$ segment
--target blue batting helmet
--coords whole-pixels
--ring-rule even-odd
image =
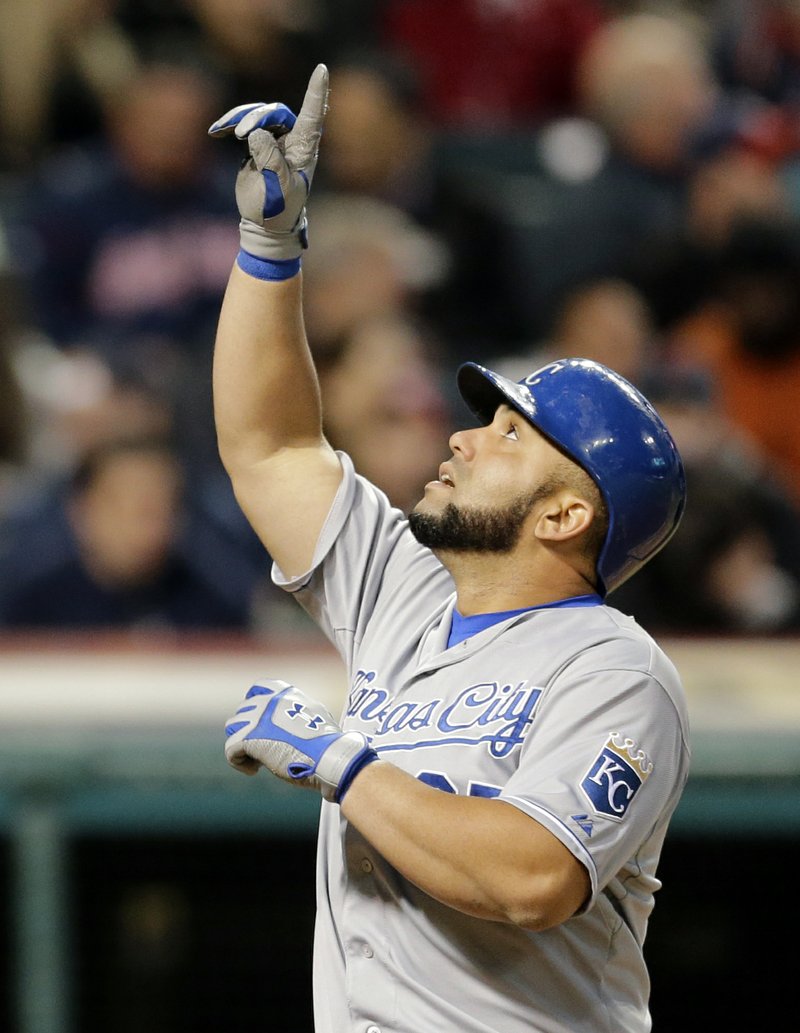
[[[458,386],[464,401],[483,423],[491,422],[499,404],[509,404],[594,479],[608,507],[609,528],[597,561],[598,588],[604,595],[620,585],[665,545],[678,527],[685,505],[685,476],[682,461],[671,435],[653,407],[639,391],[623,377],[596,361],[574,358],[551,362],[517,383],[476,363],[465,363],[458,371]]]

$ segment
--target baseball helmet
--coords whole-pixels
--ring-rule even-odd
[[[590,359],[570,358],[551,362],[517,383],[472,361],[461,366],[457,375],[459,391],[470,409],[484,423],[491,422],[499,405],[507,404],[519,412],[540,432],[591,476],[602,494],[608,509],[609,527],[597,561],[598,588],[605,595],[624,582],[666,544],[676,530],[684,510],[686,489],[683,463],[671,435],[652,405],[630,382],[607,367]]]

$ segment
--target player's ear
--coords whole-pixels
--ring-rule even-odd
[[[544,502],[538,513],[534,527],[536,537],[543,541],[559,542],[572,540],[587,531],[593,521],[595,513],[593,505],[586,499],[569,489],[562,489]]]

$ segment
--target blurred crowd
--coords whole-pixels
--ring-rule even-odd
[[[471,358],[519,378],[553,357],[596,358],[623,373],[649,396],[671,427],[687,464],[689,503],[680,531],[662,553],[609,600],[658,634],[780,634],[800,631],[800,2],[796,0],[687,0],[662,3],[560,0],[7,0],[0,16],[0,628],[317,635],[299,609],[270,586],[268,558],[240,514],[215,451],[209,371],[217,314],[238,241],[233,182],[241,144],[210,141],[207,125],[235,103],[281,99],[296,110],[316,62],[331,68],[331,106],[309,211],[311,244],[304,261],[307,329],[319,372],[328,438],[407,512],[448,452],[447,435],[469,418],[454,393],[454,369]]]

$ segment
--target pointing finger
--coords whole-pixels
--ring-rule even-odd
[[[301,109],[294,127],[287,139],[286,153],[296,167],[302,167],[315,157],[323,124],[328,108],[329,82],[329,73],[325,64],[319,64],[312,73]]]

